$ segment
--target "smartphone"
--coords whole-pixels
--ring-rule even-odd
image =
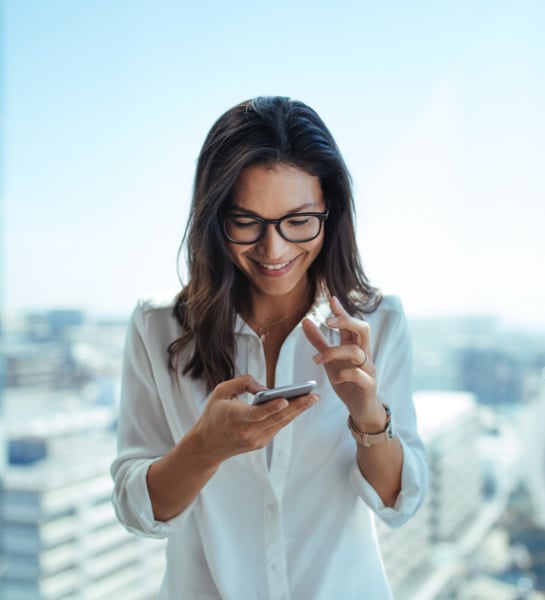
[[[310,380],[305,382],[264,390],[257,393],[254,398],[253,404],[258,405],[276,398],[294,399],[302,395],[310,393],[316,385],[316,380]]]

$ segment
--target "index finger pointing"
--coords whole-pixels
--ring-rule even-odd
[[[330,347],[325,337],[318,327],[309,319],[303,319],[302,324],[303,330],[307,338],[314,347],[320,352],[324,351]]]
[[[341,336],[341,341],[344,343],[353,341],[353,333],[349,330],[345,329],[340,323],[345,319],[350,317],[350,315],[342,305],[336,296],[330,296],[330,306],[333,314],[334,315],[327,320],[328,325],[332,325],[339,328]]]
[[[369,354],[369,325],[363,320],[357,317],[351,316],[336,297],[332,296],[330,300],[330,305],[334,316],[329,317],[326,322],[331,327],[337,328],[340,333],[342,344],[352,343],[356,343]]]

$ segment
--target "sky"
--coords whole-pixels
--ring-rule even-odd
[[[466,0],[374,2],[359,0],[257,3],[118,0],[4,0],[2,7],[2,145],[1,216],[2,302],[7,312],[75,307],[97,315],[128,315],[139,296],[170,294],[179,287],[176,256],[187,218],[195,161],[208,129],[223,112],[241,100],[264,94],[286,95],[303,100],[318,111],[336,138],[353,176],[358,216],[358,237],[364,266],[372,282],[388,293],[399,293],[410,316],[480,314],[533,324],[545,324],[545,235],[545,152],[545,3],[540,1]]]

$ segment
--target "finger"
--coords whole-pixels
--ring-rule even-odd
[[[263,422],[270,427],[276,427],[279,429],[285,426],[303,412],[304,412],[319,402],[320,398],[319,394],[311,393],[297,398],[290,401],[285,409],[281,410],[269,415],[267,419]]]
[[[303,330],[307,338],[312,345],[320,352],[325,350],[330,347],[326,339],[323,334],[317,326],[309,319],[303,319],[302,324]]]
[[[300,409],[305,409],[316,403],[319,399],[318,394],[306,394],[288,401],[285,397],[272,400],[256,406],[250,406],[249,416],[251,420],[259,421],[263,421],[273,417],[280,419],[280,413],[285,413],[289,414]]]
[[[259,423],[255,423],[252,427],[258,440],[256,447],[263,448],[278,432],[301,414],[307,410],[320,400],[318,394],[310,394],[299,398],[290,402],[288,407],[271,415],[266,419]],[[262,408],[261,407],[252,407],[254,408]]]
[[[354,366],[361,367],[369,363],[369,359],[367,353],[359,346],[355,344],[346,344],[341,346],[331,347],[314,356],[313,359],[317,364],[327,364],[333,361],[340,360],[351,362]]]
[[[246,416],[249,421],[263,421],[287,408],[290,404],[286,398],[277,398],[264,402],[258,405],[248,405],[246,413]]]
[[[315,404],[320,401],[320,396],[316,393],[309,393],[295,398],[289,402],[289,409],[298,412],[305,410],[309,408]]]
[[[332,312],[332,316],[325,321],[329,327],[340,329],[341,338],[342,344],[351,343],[356,343],[361,347],[369,354],[369,349],[370,329],[368,323],[362,320],[351,316],[344,308],[336,297],[332,296],[330,299],[330,305]]]
[[[346,368],[339,371],[332,380],[332,383],[336,384],[347,383],[354,383],[364,388],[374,385],[374,380],[371,375],[360,368]]]
[[[243,375],[223,382],[217,385],[211,397],[211,398],[232,398],[247,392],[254,394],[262,390],[266,389],[266,387],[259,383],[250,375]]]

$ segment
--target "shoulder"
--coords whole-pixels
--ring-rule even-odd
[[[375,312],[379,314],[379,315],[393,317],[397,316],[404,315],[404,311],[401,299],[398,295],[387,294],[382,296],[381,300]]]
[[[363,319],[369,323],[371,330],[378,337],[391,337],[391,335],[404,337],[408,336],[408,325],[407,320],[400,296],[387,294],[383,295],[380,303],[374,312],[363,315]]]
[[[176,300],[175,295],[163,295],[139,299],[133,311],[131,319],[132,323],[139,331],[142,337],[147,338],[157,338],[164,340],[165,338],[174,339],[179,336],[179,326],[173,314],[174,305]]]
[[[405,315],[401,299],[398,295],[388,294],[381,295],[380,301],[375,309],[371,312],[366,311],[363,308],[359,316],[369,322],[373,321],[396,320],[404,317]]]

